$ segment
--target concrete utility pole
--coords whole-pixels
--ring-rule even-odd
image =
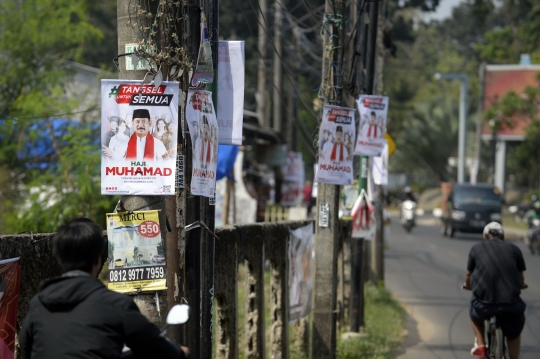
[[[317,213],[315,237],[315,275],[313,293],[313,318],[311,348],[311,358],[329,359],[336,357],[336,334],[337,271],[337,264],[339,245],[339,222],[338,215],[340,186],[320,183],[318,187],[317,204]],[[344,42],[343,35],[343,24],[345,12],[345,2],[337,2],[330,0],[326,0],[323,37],[322,89],[324,104],[343,106],[341,70],[343,65],[341,48]],[[327,224],[321,222],[322,218]]]
[[[282,56],[282,45],[281,41],[282,35],[282,5],[280,0],[275,0],[274,5],[274,12],[275,16],[274,21],[274,43],[275,47],[273,65],[274,88],[273,89],[273,128],[277,133],[281,132],[282,126],[282,102],[281,98],[282,68],[281,60]]]
[[[181,278],[179,269],[170,267],[174,265],[174,261],[167,261],[167,274],[168,292],[138,294],[134,300],[145,317],[158,326],[162,326],[164,322],[164,315],[160,315],[156,302],[157,297],[160,303],[160,310],[166,312],[170,304],[168,300],[169,296],[169,292],[174,290],[176,283],[170,283],[170,275],[176,273],[179,279]],[[165,199],[163,196],[121,196],[121,200],[123,208],[128,211],[133,210],[162,210],[159,215],[162,237],[162,241],[165,245],[165,250],[166,256],[168,251],[168,233],[166,228]],[[129,10],[130,0],[118,0],[117,5],[118,35],[118,54],[122,54],[126,53],[125,44],[138,42],[133,40],[134,34],[132,28],[125,24],[130,21]],[[123,56],[119,58],[119,71],[118,78],[128,80],[142,80],[146,74],[146,70],[140,70],[126,71],[126,57]]]
[[[213,295],[214,249],[214,238],[208,231],[198,228],[186,233],[183,227],[198,221],[203,221],[210,230],[214,232],[214,206],[209,205],[209,198],[189,195],[192,163],[191,141],[187,124],[184,120],[186,95],[190,84],[189,71],[184,71],[180,81],[178,152],[184,156],[185,189],[176,189],[176,196],[123,196],[121,200],[126,210],[136,210],[161,209],[160,220],[166,260],[167,282],[167,293],[159,293],[161,313],[157,310],[155,293],[138,295],[135,300],[141,311],[150,321],[161,327],[168,309],[185,297],[190,306],[190,320],[185,326],[168,328],[168,338],[189,347],[192,356],[196,358],[212,358]],[[212,48],[214,73],[217,74],[218,12],[218,0],[204,0],[195,4],[190,1],[182,7],[182,11],[189,19],[185,27],[186,39],[182,43],[195,65],[197,59],[200,43],[200,30],[201,8],[205,11]],[[130,7],[140,3],[132,0],[117,0],[118,28],[118,54],[125,54],[125,44],[138,42],[131,26],[125,26],[131,21],[130,14]],[[119,61],[119,79],[142,80],[147,70],[126,71],[125,56],[120,56]],[[213,89],[214,106],[217,106],[216,93],[217,75]],[[167,67],[162,65],[163,78],[167,80]],[[150,10],[152,14],[157,14],[158,2]],[[167,37],[162,37],[161,48],[165,48]],[[175,34],[180,38],[184,38],[183,33]]]
[[[267,0],[259,0],[260,11],[258,13],[258,49],[260,53],[260,56],[258,60],[258,76],[256,100],[257,104],[257,113],[259,124],[270,128],[270,119],[266,115],[267,98],[266,79],[266,63],[265,63],[267,54],[266,45],[268,41],[268,35],[263,25],[266,18],[267,8]]]

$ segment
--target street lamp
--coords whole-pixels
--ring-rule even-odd
[[[466,138],[467,116],[468,85],[468,76],[464,74],[444,73],[435,73],[434,77],[436,80],[445,79],[456,79],[461,81],[460,96],[459,123],[458,146],[458,183],[463,183],[465,180],[465,150]]]

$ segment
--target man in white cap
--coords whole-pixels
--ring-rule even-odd
[[[467,267],[466,281],[463,288],[472,290],[472,294],[469,311],[472,325],[476,338],[475,346],[470,353],[478,358],[487,358],[487,349],[484,334],[485,327],[484,322],[493,316],[497,316],[497,321],[507,339],[510,359],[518,359],[520,350],[520,337],[525,321],[524,313],[526,305],[520,297],[521,289],[528,287],[525,283],[523,273],[526,268],[521,250],[514,244],[504,241],[504,231],[502,225],[496,222],[492,222],[485,226],[483,233],[483,242],[475,244],[470,250]]]

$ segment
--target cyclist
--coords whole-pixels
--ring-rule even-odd
[[[71,221],[59,230],[52,239],[53,253],[64,271],[63,275],[41,283],[39,293],[30,301],[30,310],[23,323],[19,336],[22,358],[27,359],[89,358],[116,359],[120,356],[125,343],[137,358],[185,358],[189,352],[187,348],[177,346],[160,335],[160,330],[143,316],[132,299],[125,295],[108,290],[97,278],[103,264],[102,254],[106,248],[101,227],[90,219],[82,218]]]
[[[464,288],[472,290],[472,294],[469,311],[472,325],[476,338],[475,346],[470,353],[478,358],[487,358],[487,350],[484,335],[484,321],[495,315],[507,340],[510,359],[518,359],[520,350],[520,335],[525,323],[525,304],[520,297],[521,289],[526,288],[523,273],[526,269],[525,264],[521,250],[514,244],[504,241],[504,229],[498,222],[491,222],[483,229],[483,242],[476,244],[471,248],[468,259],[466,279]]]

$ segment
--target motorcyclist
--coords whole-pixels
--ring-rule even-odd
[[[53,253],[64,271],[63,275],[46,281],[41,284],[38,294],[31,299],[29,312],[24,321],[19,334],[22,359],[91,359],[118,359],[125,343],[137,358],[168,358],[173,359],[184,358],[190,353],[186,347],[179,347],[160,335],[160,330],[143,316],[131,297],[108,290],[97,277],[104,262],[103,253],[107,247],[102,235],[101,226],[89,219],[81,218],[72,221],[58,230],[52,239]]]
[[[409,200],[416,203],[417,201],[412,191],[411,187],[408,186],[404,188],[405,196],[405,200]]]
[[[532,223],[534,219],[540,219],[540,201],[535,201],[533,204],[533,208],[527,212],[527,221],[529,229],[532,228],[533,224]]]
[[[540,219],[540,201],[536,200],[533,204],[532,209],[528,211],[526,215],[528,227],[528,231],[524,238],[525,245],[531,250],[531,245],[533,238],[534,232],[538,229],[533,227],[535,227],[533,223],[535,219]]]

